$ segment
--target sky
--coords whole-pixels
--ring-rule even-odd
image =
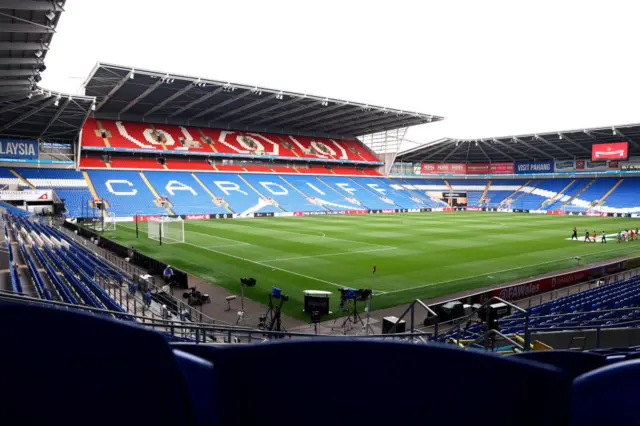
[[[41,87],[75,94],[97,61],[298,92],[442,116],[446,120],[409,129],[403,149],[445,137],[467,139],[623,124],[640,122],[640,80],[637,42],[640,38],[640,2],[611,0],[497,1],[325,0],[321,2],[277,0],[176,0],[68,0],[47,57]]]

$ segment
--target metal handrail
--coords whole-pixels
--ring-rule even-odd
[[[116,312],[84,305],[73,305],[62,302],[44,300],[0,290],[0,300],[5,300],[23,303],[33,303],[41,305],[49,305],[56,308],[63,308],[88,311],[93,314],[104,314],[110,316],[120,315],[129,317],[138,320],[136,325],[158,331],[168,332],[175,339],[179,330],[184,335],[190,335],[194,344],[206,343],[206,335],[227,335],[229,343],[233,341],[233,337],[240,338],[246,338],[249,343],[255,340],[263,341],[286,338],[311,338],[384,339],[410,339],[425,342],[424,337],[431,338],[431,333],[417,332],[409,333],[347,336],[339,335],[317,335],[312,333],[292,332],[284,332],[254,329],[240,326],[219,326],[203,323],[183,322],[161,319],[150,319],[146,317],[133,314]]]

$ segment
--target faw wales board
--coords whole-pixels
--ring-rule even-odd
[[[38,142],[34,140],[22,140],[0,139],[0,158],[13,159],[38,159]]]

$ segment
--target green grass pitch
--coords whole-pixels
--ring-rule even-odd
[[[581,256],[584,264],[622,256],[640,253],[640,241],[618,244],[611,237],[607,245],[569,241],[572,227],[576,226],[581,237],[586,230],[611,234],[640,224],[640,219],[537,215],[473,212],[354,216],[321,216],[309,217],[192,221],[185,222],[185,243],[159,245],[157,241],[147,238],[145,222],[140,224],[140,238],[135,239],[135,223],[119,223],[116,232],[104,233],[106,237],[127,245],[135,245],[140,252],[168,263],[239,294],[241,277],[255,277],[259,285],[245,293],[247,297],[265,303],[273,285],[280,288],[291,298],[283,307],[284,313],[300,318],[307,318],[302,312],[303,289],[333,290],[332,309],[337,310],[339,298],[338,286],[374,289],[373,310],[412,301],[417,298],[425,299],[489,285],[496,284],[575,266],[575,256]],[[378,268],[375,277],[372,272],[374,264]]]

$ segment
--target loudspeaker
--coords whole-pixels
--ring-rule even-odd
[[[444,304],[439,307],[437,313],[442,321],[448,321],[463,317],[465,313],[463,304],[459,301],[453,301]]]
[[[406,329],[406,321],[402,320],[398,321],[397,317],[390,316],[388,317],[384,317],[382,323],[382,334],[390,334],[393,326],[397,323],[394,333],[404,333]]]

